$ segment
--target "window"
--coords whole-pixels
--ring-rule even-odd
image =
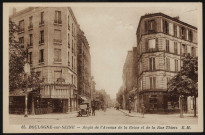
[[[169,25],[167,21],[163,20],[163,32],[167,34],[169,34]]]
[[[167,85],[170,80],[170,77],[167,77]]]
[[[40,44],[44,43],[44,30],[43,30],[41,31],[40,32]]]
[[[156,77],[150,77],[150,89],[156,89]]]
[[[184,39],[185,39],[186,35],[185,32],[185,28],[183,27],[181,27],[181,38]]]
[[[191,54],[194,58],[196,55],[196,48],[192,47],[191,48]]]
[[[69,51],[68,54],[68,66],[70,66],[70,60]]]
[[[29,19],[29,23],[28,30],[33,29],[33,24],[32,19],[33,21],[33,16],[30,16]]]
[[[57,81],[59,77],[60,79],[62,72],[60,71],[54,71],[54,81]]]
[[[148,27],[147,25],[148,29],[148,34],[154,33],[155,31],[155,26],[156,24],[154,20],[150,20],[149,22],[148,20]]]
[[[157,95],[151,95],[149,99],[149,103],[150,109],[157,109]]]
[[[28,61],[31,65],[32,63],[32,52],[29,52],[28,55]]]
[[[190,43],[191,42],[193,42],[193,33],[190,29],[189,31],[189,35],[188,35]]]
[[[177,42],[174,42],[174,52],[176,55],[178,50],[177,49]]]
[[[68,28],[70,31],[70,19],[68,15]]]
[[[41,12],[41,13],[40,17],[41,15],[40,22],[39,24],[41,25],[44,24],[44,12]]]
[[[154,71],[155,69],[155,58],[149,58],[149,66],[151,71]]]
[[[73,35],[73,22],[72,24],[72,37]]]
[[[24,42],[24,37],[20,37],[19,40],[19,44],[22,44],[23,46]]]
[[[170,70],[170,59],[168,58],[166,58],[166,68],[169,72]]]
[[[181,52],[184,57],[185,55],[185,44],[182,44],[182,47],[181,50],[182,48]]]
[[[177,37],[177,25],[174,24],[173,28],[174,26],[174,37]]]
[[[40,50],[39,63],[44,62],[44,50],[42,49]]]
[[[61,31],[59,30],[54,30],[54,42],[62,43],[60,42],[62,42],[61,37]]]
[[[19,32],[24,32],[24,20],[20,20],[22,21],[19,21]]]
[[[61,62],[61,49],[54,49],[54,61],[57,62]]]
[[[33,35],[31,34],[29,34],[29,46],[32,46],[33,44]]]
[[[169,52],[169,40],[166,40],[166,52]]]
[[[54,23],[61,24],[62,24],[61,15],[61,11],[55,11],[55,18]]]
[[[72,70],[73,68],[73,55],[72,57]]]
[[[149,39],[148,42],[148,47],[149,49],[153,49],[156,48],[156,40],[154,39]]]
[[[178,60],[175,60],[175,71],[178,72]]]
[[[73,39],[72,42],[72,54],[74,52],[73,43]]]

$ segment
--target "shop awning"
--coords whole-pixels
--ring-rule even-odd
[[[23,89],[17,89],[13,90],[9,92],[9,96],[25,96],[25,91],[24,93]],[[27,91],[27,92],[31,92],[32,90],[30,87]]]
[[[9,92],[9,96],[25,96],[25,92],[21,89],[16,89],[14,90]]]
[[[81,96],[79,97],[85,101],[87,100],[87,98],[83,96]]]

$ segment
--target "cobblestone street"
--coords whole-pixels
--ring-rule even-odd
[[[65,114],[54,114],[36,115],[32,116],[30,115],[26,118],[22,115],[10,115],[10,124],[61,124],[132,124],[136,125],[149,124],[160,124],[164,125],[179,124],[197,124],[198,122],[198,118],[193,117],[193,114],[186,114],[185,113],[184,118],[179,118],[179,114],[171,114],[167,115],[163,114],[145,114],[143,119],[141,113],[134,117],[131,117],[122,112],[123,111],[116,110],[112,108],[113,109],[107,109],[107,111],[106,112],[102,111],[96,111],[96,116],[92,116],[86,117],[87,116],[81,117],[77,117],[77,113]]]

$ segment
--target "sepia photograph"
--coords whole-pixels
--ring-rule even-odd
[[[3,3],[3,71],[3,133],[72,133],[93,132],[97,133],[116,132],[203,132],[203,72],[202,63],[203,59],[202,26],[202,3],[197,2],[189,3],[114,3],[46,3]]]

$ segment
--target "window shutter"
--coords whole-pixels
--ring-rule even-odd
[[[155,20],[153,22],[153,28],[154,32],[157,32],[157,24]]]
[[[156,89],[156,77],[153,77],[153,88]]]
[[[163,31],[165,34],[165,20],[162,20],[163,24]]]
[[[152,77],[150,77],[150,89],[152,89]]]
[[[155,58],[153,58],[153,70],[155,70]]]
[[[148,40],[146,38],[145,43],[145,52],[149,51],[148,50]]]
[[[152,58],[149,58],[149,67],[151,71],[152,69]]]
[[[158,38],[156,38],[156,48],[158,51]]]
[[[148,22],[146,21],[144,22],[145,26],[145,34],[149,33],[147,32],[148,30]]]

